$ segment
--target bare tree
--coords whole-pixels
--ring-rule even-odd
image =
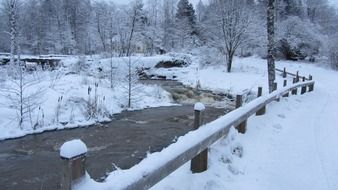
[[[225,48],[227,67],[227,72],[231,72],[232,64],[235,53],[238,48],[244,40],[244,35],[246,32],[250,22],[249,16],[244,8],[246,7],[236,0],[230,0],[227,2],[221,0],[219,1],[221,10],[220,9],[221,15],[221,25],[223,37]]]
[[[130,26],[130,31],[127,44],[127,50],[126,55],[128,58],[127,64],[128,68],[128,76],[127,74],[128,82],[128,108],[132,107],[131,106],[133,87],[134,81],[133,74],[134,76],[134,71],[132,62],[131,58],[132,52],[133,39],[135,34],[135,31],[138,30],[138,27],[143,24],[145,18],[143,16],[143,4],[141,0],[136,0],[133,4],[131,11]]]
[[[10,74],[6,83],[4,87],[0,90],[0,96],[6,97],[9,102],[6,106],[9,108],[16,110],[17,114],[18,124],[22,129],[23,124],[26,119],[29,119],[32,127],[35,128],[36,124],[32,120],[32,114],[40,105],[42,100],[42,96],[44,91],[40,88],[36,86],[40,82],[39,77],[32,75],[28,75],[25,71],[25,63],[21,61],[20,54],[21,53],[19,40],[20,35],[17,24],[18,22],[18,18],[19,0],[5,0],[5,9],[7,10],[9,21],[11,41],[10,47],[11,51],[10,65],[8,66],[8,70],[10,70]]]
[[[226,56],[227,72],[231,72],[232,65],[234,54],[235,56],[236,51],[246,38],[246,33],[250,23],[250,18],[244,2],[244,0],[215,0],[209,6],[208,14],[205,23],[206,32],[209,40],[213,46],[217,47],[223,51]]]
[[[275,33],[274,24],[275,17],[274,15],[275,11],[274,0],[268,0],[267,9],[267,25],[268,43],[267,62],[268,72],[268,76],[269,92],[271,93],[273,90],[275,78],[275,46],[274,37]]]
[[[0,92],[0,96],[4,97],[10,102],[6,106],[9,108],[16,110],[17,113],[18,125],[22,128],[24,121],[28,119],[33,127],[35,127],[37,123],[33,123],[31,115],[40,106],[43,101],[43,96],[45,91],[43,87],[39,87],[40,79],[41,78],[36,75],[29,74],[25,72],[23,63],[21,62],[10,67],[15,68],[11,70],[14,71],[13,76],[8,79],[6,84]]]

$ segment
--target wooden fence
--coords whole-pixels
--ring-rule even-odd
[[[304,81],[310,81],[312,80],[312,76],[310,74],[307,79],[305,76],[301,76],[299,75],[299,71],[296,72],[296,74],[292,73],[287,71],[285,67],[282,69],[284,70],[276,68],[275,71],[276,69],[276,71],[281,73],[283,78],[287,78],[288,75],[290,75],[290,76],[295,78],[296,81],[300,81],[302,79]]]
[[[98,184],[98,189],[139,190],[149,189],[181,166],[191,160],[191,171],[194,173],[202,172],[207,170],[208,151],[207,150],[210,146],[221,138],[227,136],[230,129],[234,126],[240,133],[245,133],[246,129],[246,122],[249,117],[253,115],[263,115],[266,111],[266,105],[274,101],[278,101],[282,97],[286,97],[292,94],[297,94],[299,88],[301,88],[301,94],[308,92],[313,91],[315,82],[309,81],[297,83],[287,86],[285,80],[282,88],[278,90],[276,85],[275,91],[270,94],[263,96],[261,86],[258,90],[258,97],[242,107],[241,96],[237,96],[236,105],[237,109],[210,123],[202,126],[203,122],[203,105],[195,106],[194,112],[195,116],[194,124],[195,130],[182,137],[175,143],[160,152],[145,159],[138,164],[127,171],[122,173],[114,177],[113,181],[110,181]],[[72,186],[80,181],[79,172],[84,177],[85,173],[83,170],[84,166],[80,166],[77,164],[84,164],[85,154],[81,153],[81,155],[77,155],[72,158],[64,158],[66,166],[63,175],[68,177],[61,185],[64,190],[69,190]],[[73,178],[70,174],[74,174]]]

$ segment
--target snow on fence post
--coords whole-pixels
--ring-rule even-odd
[[[305,94],[307,90],[307,86],[305,85],[301,87],[301,95]],[[303,76],[302,81],[305,82],[306,78],[304,77]]]
[[[288,91],[281,97],[288,97],[289,96],[289,92]],[[283,85],[283,87],[286,87],[287,85],[287,80],[284,80]]]
[[[286,78],[287,76],[286,68],[284,66],[283,73],[283,78]]]
[[[201,153],[194,157],[191,161],[191,169],[192,173],[199,173],[203,172],[207,170],[208,162],[208,149],[206,149],[201,152]],[[204,115],[205,107],[203,104],[199,102],[200,103],[196,103],[194,107],[194,130],[197,130],[202,124],[203,126],[203,117]]]
[[[246,131],[247,120],[243,121],[242,123],[235,127],[239,133],[240,133],[244,134]],[[237,95],[236,98],[236,109],[241,107],[243,104],[243,95]]]
[[[266,107],[265,106],[263,107],[259,110],[256,112],[256,116],[264,115],[266,112]],[[262,87],[258,87],[258,92],[257,97],[261,97],[262,95],[262,89],[263,91]]]
[[[314,87],[314,84],[310,84],[309,87],[309,92],[313,91]],[[312,75],[309,75],[309,80],[312,81],[313,80]]]
[[[297,95],[297,88],[293,89],[291,94],[293,95]],[[293,78],[293,84],[297,83],[297,78]]]
[[[60,156],[63,161],[63,171],[60,187],[61,185],[61,190],[71,190],[73,185],[74,185],[80,182],[84,178],[86,173],[85,166],[86,157],[87,151],[87,147],[84,142],[78,139],[76,139],[64,143],[61,147],[60,150]]]

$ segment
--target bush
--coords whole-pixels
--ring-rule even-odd
[[[201,56],[200,61],[200,65],[202,66],[216,64],[224,63],[224,55],[216,48],[205,47],[201,49],[201,53],[200,54]]]
[[[302,60],[308,57],[313,57],[314,55],[318,55],[322,46],[324,37],[320,35],[319,29],[313,24],[302,20],[298,17],[290,17],[280,23],[277,32],[278,33],[277,48],[278,52],[277,57],[284,58],[290,60]]]

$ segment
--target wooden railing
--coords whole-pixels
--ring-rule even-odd
[[[203,105],[196,105],[194,110],[195,116],[194,126],[195,130],[178,139],[178,141],[160,152],[152,154],[137,165],[128,170],[118,174],[106,182],[97,184],[97,189],[140,190],[148,189],[163,179],[184,164],[191,160],[191,170],[195,173],[207,170],[207,160],[208,148],[222,137],[226,137],[233,126],[240,132],[245,133],[246,129],[246,122],[249,117],[253,115],[263,115],[266,111],[266,105],[283,97],[287,97],[290,93],[297,94],[297,89],[301,88],[301,94],[312,91],[315,83],[314,81],[307,81],[286,86],[269,94],[262,96],[262,87],[258,88],[258,97],[252,101],[242,106],[240,99],[239,101],[240,96],[237,97],[236,105],[237,109],[212,122],[202,126],[203,122]],[[67,160],[65,164],[64,176],[68,176],[68,179],[64,180],[66,184],[61,185],[66,190],[71,189],[72,185],[77,184],[81,178],[77,175],[74,177],[68,174],[81,174],[85,175],[82,167],[72,163],[84,163],[85,154],[81,153],[82,156],[76,155],[72,158],[62,158]],[[286,85],[286,80],[283,84]],[[83,160],[81,162],[77,159]]]
[[[310,81],[312,80],[312,76],[310,74],[307,79],[305,76],[300,76],[298,71],[297,70],[296,74],[292,73],[287,71],[285,67],[282,69],[284,70],[276,68],[275,71],[276,69],[276,71],[281,73],[283,78],[287,78],[288,75],[290,75],[290,76],[295,78],[298,81],[300,81],[300,79],[304,80],[305,82],[305,80]]]

